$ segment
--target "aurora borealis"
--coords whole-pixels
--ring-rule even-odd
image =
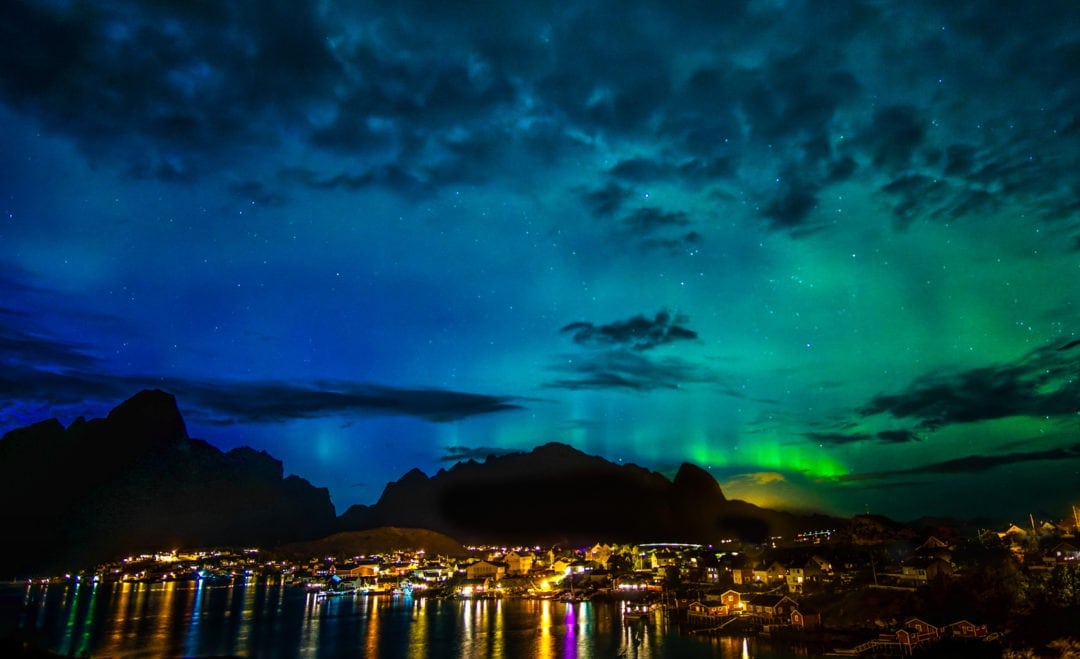
[[[730,496],[781,507],[896,516],[1061,514],[1080,497],[1080,12],[1074,2],[735,2],[250,2],[15,0],[0,8],[0,388],[0,432],[48,418],[100,415],[142,387],[174,392],[193,435],[225,449],[244,444],[268,451],[315,485],[329,487],[337,509],[375,501],[386,482],[417,466],[429,473],[458,461],[560,440],[590,453],[671,473],[687,459],[710,469]]]

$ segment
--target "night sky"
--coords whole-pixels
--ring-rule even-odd
[[[1028,512],[1063,515],[1080,497],[1080,15],[1075,0],[974,2],[894,1],[444,2],[10,0],[0,16],[0,432],[51,417],[99,416],[144,387],[174,392],[191,433],[225,450],[243,444],[266,450],[317,486],[329,487],[337,509],[376,500],[385,484],[416,466],[431,474],[458,461],[561,441],[590,453],[672,474],[682,460],[708,467],[730,497],[794,509],[884,513],[904,520],[930,513],[1026,518]]]

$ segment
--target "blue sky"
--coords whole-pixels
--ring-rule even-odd
[[[266,450],[316,485],[329,487],[337,508],[375,501],[385,484],[415,466],[431,473],[456,461],[562,440],[585,451],[671,473],[685,459],[709,468],[729,494],[764,504],[845,513],[1060,514],[1080,496],[1080,331],[1080,12],[1071,3],[787,2],[436,3],[15,1],[0,9],[0,291],[0,431],[51,417],[98,416],[144,387],[174,392],[192,433],[224,449],[243,444]]]

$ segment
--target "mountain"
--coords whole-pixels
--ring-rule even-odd
[[[606,541],[624,542],[677,541],[714,543],[726,538],[760,541],[775,535],[790,536],[797,531],[833,527],[844,522],[823,516],[802,516],[760,508],[746,502],[726,499],[715,479],[701,468],[687,463],[680,467],[674,480],[634,465],[618,465],[558,443],[549,443],[530,452],[488,457],[483,463],[465,461],[429,477],[416,468],[388,486],[374,506],[353,506],[340,518],[341,528],[358,530],[386,526],[420,527],[435,530],[468,543],[579,544]]]
[[[430,477],[416,468],[388,485],[374,506],[354,506],[338,519],[326,488],[317,488],[298,476],[284,477],[282,463],[266,453],[243,447],[224,452],[201,440],[190,438],[173,396],[161,391],[143,391],[116,407],[103,419],[78,419],[67,428],[54,419],[9,432],[0,441],[0,526],[10,540],[0,544],[0,579],[88,565],[137,552],[184,547],[242,545],[275,546],[321,538],[339,531],[363,531],[385,527],[431,530],[466,543],[577,544],[608,542],[678,541],[712,543],[728,538],[761,542],[772,536],[791,537],[796,531],[845,527],[847,522],[822,515],[804,516],[770,510],[725,497],[717,481],[700,467],[684,462],[672,479],[635,465],[619,465],[555,442],[530,451],[459,463]],[[866,520],[851,533],[867,542],[898,531],[882,526],[891,520]],[[420,536],[384,531],[362,540],[391,537],[413,541]],[[353,544],[356,537],[334,540]]]
[[[67,428],[54,419],[9,432],[0,441],[0,525],[10,540],[0,545],[0,576],[7,577],[72,566],[83,566],[134,552],[184,546],[269,545],[324,536],[335,530],[336,516],[328,492],[296,476],[284,477],[282,463],[266,453],[244,447],[223,452],[203,441],[190,438],[173,396],[162,391],[142,391],[112,410],[105,419],[77,420]]]

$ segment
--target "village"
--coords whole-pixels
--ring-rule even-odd
[[[1075,519],[1037,525],[1033,518],[1030,525],[980,531],[973,537],[888,531],[864,519],[860,533],[825,529],[753,544],[729,540],[713,546],[663,542],[629,545],[598,543],[584,548],[472,546],[461,556],[430,555],[423,551],[402,550],[369,555],[290,557],[259,548],[170,551],[132,556],[79,573],[53,577],[47,581],[141,582],[196,581],[208,585],[229,585],[248,580],[277,580],[284,586],[304,587],[316,603],[342,597],[533,598],[569,601],[616,601],[627,625],[665,615],[688,634],[766,635],[808,645],[835,655],[910,654],[944,643],[1001,644],[1009,634],[1027,635],[1032,616],[1068,617],[1080,608],[1080,546]]]

